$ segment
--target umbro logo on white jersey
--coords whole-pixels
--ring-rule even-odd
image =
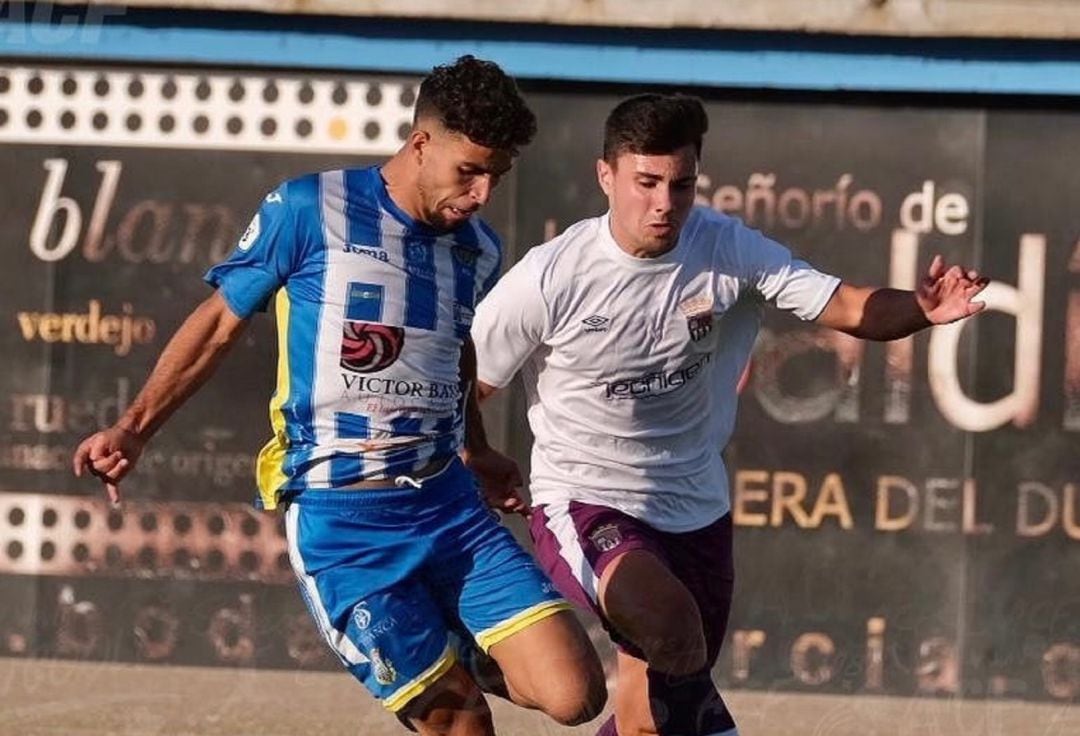
[[[596,314],[582,320],[582,323],[586,326],[584,330],[586,332],[603,332],[607,331],[610,318]]]

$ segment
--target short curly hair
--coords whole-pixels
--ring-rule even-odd
[[[618,104],[609,115],[605,124],[603,158],[612,165],[621,153],[656,155],[670,154],[687,145],[694,145],[696,153],[700,158],[703,138],[708,129],[708,119],[701,100],[690,95],[649,93],[631,97]]]
[[[416,103],[414,122],[427,118],[437,118],[447,130],[465,135],[473,143],[490,148],[509,151],[514,154],[531,141],[536,132],[536,118],[523,99],[514,81],[496,63],[464,55],[451,64],[437,66],[421,83]]]

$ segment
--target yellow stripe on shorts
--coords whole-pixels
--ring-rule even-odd
[[[572,605],[563,600],[554,600],[540,603],[521,612],[501,623],[477,634],[476,641],[484,653],[488,653],[489,649],[494,645],[514,634],[547,617],[564,610],[572,610]]]
[[[456,663],[456,653],[449,643],[440,658],[425,671],[382,701],[383,706],[391,712],[397,712],[422,693],[451,668]]]

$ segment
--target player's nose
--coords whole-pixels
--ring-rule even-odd
[[[489,200],[492,194],[493,186],[489,177],[484,176],[478,178],[473,184],[471,191],[472,198],[481,206],[485,205]]]

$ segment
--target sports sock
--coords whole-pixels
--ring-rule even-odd
[[[713,683],[708,669],[684,676],[676,676],[656,671],[650,668],[647,672],[650,706],[660,736],[733,736],[737,734],[734,721]]]

